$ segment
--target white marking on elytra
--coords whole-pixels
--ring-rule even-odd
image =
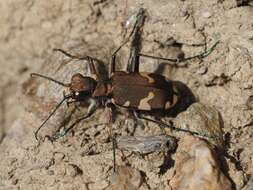
[[[96,74],[90,74],[90,77],[94,79],[95,80],[99,79],[98,78]]]
[[[167,101],[165,105],[165,109],[169,109],[171,106],[171,102],[169,101]]]
[[[168,101],[167,101],[165,105],[165,109],[168,109],[172,107],[176,104],[178,100],[178,97],[175,93],[173,96],[172,102]]]
[[[149,103],[147,102],[156,96],[154,94],[153,92],[149,92],[148,96],[147,97],[142,99],[139,104],[138,109],[143,110],[151,110],[151,107]]]
[[[147,74],[149,73],[143,73],[145,72],[139,74],[145,78],[147,78],[149,83],[153,83],[156,81],[151,77]]]
[[[130,101],[126,101],[122,106],[128,107],[130,105]]]

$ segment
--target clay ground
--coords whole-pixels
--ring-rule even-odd
[[[185,52],[186,57],[194,55],[204,50],[204,46],[198,46],[207,42],[207,48],[219,41],[213,52],[201,61],[197,59],[188,61],[186,67],[172,66],[166,62],[142,58],[141,70],[150,72],[157,71],[172,80],[179,80],[188,86],[199,101],[206,105],[214,106],[220,112],[224,126],[223,130],[226,137],[227,153],[231,157],[226,157],[227,165],[226,172],[233,182],[236,189],[246,189],[246,185],[253,171],[253,7],[246,1],[241,2],[233,0],[172,1],[160,0],[153,1],[111,0],[64,0],[45,1],[23,0],[0,1],[0,110],[0,189],[56,189],[104,189],[108,184],[107,180],[112,170],[112,157],[111,144],[109,140],[109,131],[103,123],[102,109],[88,121],[82,123],[74,129],[74,132],[53,143],[47,140],[38,144],[34,137],[33,132],[46,117],[54,105],[62,96],[62,87],[50,84],[42,80],[30,80],[30,72],[39,72],[65,82],[69,81],[71,76],[75,72],[81,72],[87,75],[87,67],[83,64],[76,62],[67,64],[69,59],[59,53],[53,52],[53,48],[62,48],[73,53],[90,55],[104,61],[107,69],[111,53],[118,47],[125,37],[127,19],[141,7],[145,8],[148,14],[143,31],[143,45],[142,52],[163,57],[174,57],[179,53]],[[166,181],[169,176],[169,171],[163,176],[157,175],[157,166],[159,162],[150,166],[149,162],[138,158],[132,158],[132,166],[146,172],[150,189],[166,189]],[[41,136],[54,132],[60,122],[59,118],[67,117],[72,110],[65,110],[66,106],[61,109],[42,132]],[[118,54],[118,68],[125,69],[128,56],[129,44]],[[124,125],[125,116],[119,116],[114,126],[116,128]],[[151,134],[159,132],[159,128],[151,123],[145,123],[153,130],[146,130]],[[175,47],[171,46],[170,42],[172,38],[179,44]],[[127,135],[129,130],[125,129],[120,135]],[[128,119],[128,126],[133,120]],[[84,132],[90,136],[83,136]]]

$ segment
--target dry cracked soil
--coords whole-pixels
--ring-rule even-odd
[[[172,80],[180,81],[187,86],[202,105],[214,107],[219,112],[223,130],[224,143],[222,151],[216,151],[214,156],[219,166],[231,185],[230,189],[239,189],[248,190],[253,189],[252,181],[253,167],[253,3],[249,1],[229,0],[176,0],[172,1],[162,0],[56,0],[52,1],[20,0],[10,0],[0,2],[0,135],[0,190],[69,189],[92,189],[96,190],[113,188],[110,184],[111,180],[134,178],[131,184],[122,185],[122,189],[174,189],[170,182],[175,175],[175,168],[178,164],[174,151],[169,157],[165,168],[161,173],[161,165],[165,165],[163,153],[155,153],[143,156],[127,152],[124,158],[120,151],[116,151],[118,170],[124,172],[118,176],[112,176],[113,170],[112,147],[110,137],[110,130],[106,122],[106,112],[101,107],[96,114],[88,120],[80,123],[67,135],[51,143],[50,138],[41,139],[45,136],[54,134],[62,124],[69,123],[86,111],[86,106],[76,109],[76,107],[63,105],[39,133],[40,141],[35,141],[34,132],[61,98],[64,88],[41,79],[30,79],[30,73],[35,72],[50,76],[63,82],[68,82],[73,74],[77,72],[88,74],[87,65],[77,60],[72,60],[58,52],[54,52],[52,48],[61,48],[74,54],[91,56],[103,61],[99,69],[104,73],[108,70],[111,54],[125,39],[133,20],[131,16],[141,7],[147,11],[142,37],[142,53],[170,58],[176,58],[184,53],[186,57],[195,55],[205,50],[205,45],[209,48],[218,41],[219,42],[212,52],[206,58],[189,60],[183,64],[145,58],[141,58],[140,70],[159,73]],[[134,121],[129,117],[118,113],[112,128],[117,134],[123,136],[129,135],[133,129]],[[134,135],[153,135],[162,133],[157,124],[144,121],[145,128],[138,125]],[[119,53],[117,60],[117,69],[125,69],[129,53],[129,43]],[[179,141],[184,134],[173,131],[165,131],[170,135],[176,136]],[[199,186],[199,189],[216,189]],[[171,121],[179,119],[175,116]],[[131,167],[131,171],[123,166]]]

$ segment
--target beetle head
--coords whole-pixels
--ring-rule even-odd
[[[61,105],[67,100],[67,101],[71,98],[78,101],[83,100],[90,97],[94,91],[97,84],[96,80],[90,77],[85,77],[79,73],[74,74],[71,79],[71,82],[69,83],[64,83],[56,80],[50,77],[46,76],[36,73],[31,73],[31,77],[35,77],[34,76],[43,78],[50,81],[55,82],[55,83],[65,87],[68,87],[70,91],[70,93],[66,95],[65,96],[65,92],[62,100],[58,103],[54,109],[46,119],[39,127],[35,132],[35,137],[38,141],[38,139],[37,135],[40,130],[45,124],[52,116]]]
[[[69,84],[69,88],[72,95],[72,98],[76,100],[81,100],[86,99],[86,98],[91,96],[95,89],[97,83],[94,79],[90,77],[86,77],[79,73],[77,73],[73,75],[71,79],[71,83]]]

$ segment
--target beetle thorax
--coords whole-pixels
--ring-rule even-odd
[[[109,82],[98,82],[94,91],[92,95],[94,97],[110,96],[110,95],[112,92],[112,84]]]

